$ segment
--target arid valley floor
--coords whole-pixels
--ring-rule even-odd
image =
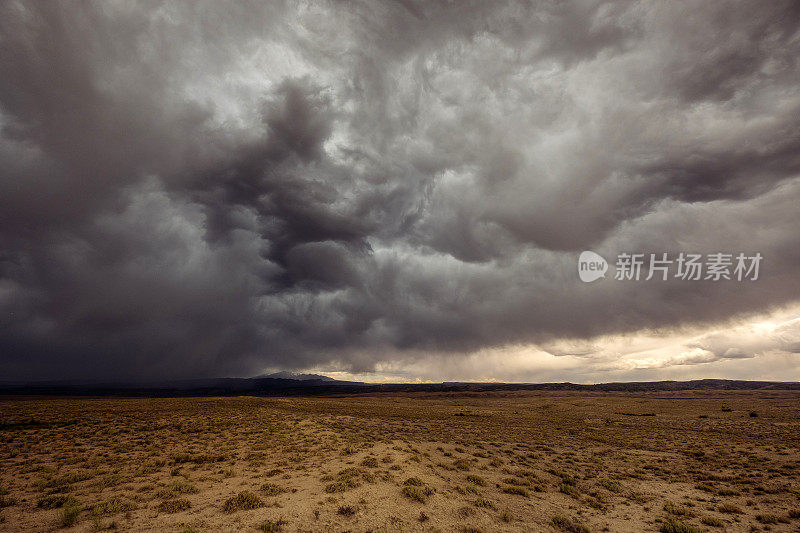
[[[289,398],[157,398],[153,399],[0,397],[0,531],[302,531],[581,532],[618,531],[800,531],[800,393],[784,391],[684,391],[665,393],[606,393],[554,392],[393,394]]]

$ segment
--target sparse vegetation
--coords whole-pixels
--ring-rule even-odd
[[[661,533],[702,533],[702,529],[687,523],[675,518],[669,518],[662,523],[660,530]]]
[[[611,492],[617,494],[622,492],[622,488],[619,482],[609,479],[602,479],[599,483],[602,487]]]
[[[683,517],[690,517],[695,516],[693,512],[685,507],[681,506],[669,501],[667,501],[664,506],[664,511],[672,515]]]
[[[51,509],[58,508],[64,505],[69,498],[69,496],[64,494],[54,494],[41,497],[37,502],[37,507],[44,509]]]
[[[474,485],[482,487],[486,485],[486,483],[485,479],[480,476],[471,474],[466,476],[466,480]]]
[[[770,514],[759,514],[755,517],[757,521],[763,524],[776,524],[780,521],[777,516]]]
[[[725,522],[715,517],[711,516],[706,516],[701,519],[701,523],[713,527],[725,527]]]
[[[369,456],[371,457],[366,457],[361,463],[362,466],[370,468],[377,468],[379,465],[377,458],[373,457]]]
[[[495,509],[495,506],[493,502],[485,498],[479,498],[473,503],[477,507],[484,508]]]
[[[280,519],[276,521],[268,520],[264,522],[259,526],[259,530],[265,533],[279,533],[283,531],[283,526],[288,523],[285,519]]]
[[[453,467],[458,470],[466,471],[470,470],[471,464],[469,460],[463,459],[459,459],[453,462]]]
[[[435,492],[432,488],[424,485],[411,485],[407,484],[403,486],[402,492],[405,497],[418,502],[423,503],[427,502],[429,497]]]
[[[726,392],[735,415],[719,414],[719,400],[699,394],[678,402],[648,397],[560,394],[430,397],[419,399],[397,396],[281,399],[277,398],[0,400],[4,420],[0,438],[0,502],[4,526],[29,531],[78,526],[82,530],[221,530],[233,520],[260,531],[289,530],[285,521],[269,514],[280,508],[312,508],[292,518],[291,530],[316,531],[338,522],[342,529],[380,530],[387,512],[375,506],[392,505],[390,516],[429,530],[458,531],[467,525],[493,531],[513,526],[519,530],[622,531],[776,530],[797,525],[800,515],[793,489],[800,480],[800,467],[795,459],[800,442],[791,425],[755,423],[747,415],[750,409],[762,413],[758,420],[794,421],[800,418],[800,394],[771,390],[767,399],[750,392]],[[539,516],[542,508],[564,508],[554,519]],[[708,432],[709,424],[724,423],[725,433]],[[453,426],[453,401],[464,415]],[[87,421],[73,424],[58,424],[61,417]],[[19,423],[32,418],[42,423]]]
[[[348,468],[339,472],[335,481],[326,485],[325,490],[326,492],[331,493],[344,492],[351,489],[359,487],[361,484],[360,479],[362,476],[362,472],[356,468]]]
[[[237,511],[250,510],[266,506],[264,503],[259,497],[252,493],[244,491],[246,492],[241,492],[225,501],[223,508],[224,512],[228,513],[232,513]]]
[[[170,482],[169,485],[158,493],[159,497],[166,499],[182,495],[191,494],[195,494],[199,491],[196,487],[184,479],[177,479]]]
[[[111,515],[130,511],[136,508],[135,503],[120,497],[114,497],[110,499],[96,504],[92,508],[92,513],[96,515]]]
[[[82,510],[82,505],[75,499],[71,497],[68,497],[61,507],[60,520],[60,525],[63,527],[70,527],[76,524],[79,516]]]
[[[176,498],[172,499],[166,500],[160,503],[157,508],[159,512],[167,513],[171,514],[181,512],[188,509],[192,506],[189,501],[183,498]]]
[[[503,488],[503,492],[507,494],[519,495],[520,496],[528,497],[529,493],[527,489],[523,487],[515,486],[507,486]]]
[[[266,483],[261,486],[260,490],[266,496],[276,496],[288,491],[284,488],[274,483]]]
[[[12,506],[16,504],[16,498],[9,496],[4,495],[0,495],[0,508],[3,508]]]
[[[590,529],[580,522],[562,515],[556,515],[551,520],[551,525],[559,530],[570,533],[590,533]]]
[[[337,510],[337,514],[344,516],[352,516],[356,513],[357,509],[355,506],[349,505],[341,505]]]
[[[727,503],[721,503],[717,508],[718,511],[722,513],[733,514],[741,514],[742,512],[741,508],[733,504]]]

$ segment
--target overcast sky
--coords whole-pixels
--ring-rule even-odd
[[[368,380],[596,381],[709,377],[800,380],[800,2],[415,2],[1,2],[0,7],[0,379],[100,378],[130,379],[252,375],[274,370],[308,370]],[[761,253],[758,280],[615,280],[613,265],[619,253]],[[587,284],[578,279],[578,255],[588,249],[611,262],[607,277]]]

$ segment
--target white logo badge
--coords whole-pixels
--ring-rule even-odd
[[[604,258],[595,252],[589,251],[583,251],[580,255],[578,263],[578,273],[582,282],[591,282],[604,277],[608,269],[608,264]]]

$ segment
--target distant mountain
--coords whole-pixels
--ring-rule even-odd
[[[223,378],[131,383],[74,381],[0,382],[0,394],[88,395],[99,396],[217,396],[234,395],[285,396],[366,393],[422,393],[426,392],[451,393],[479,393],[497,391],[581,391],[642,393],[699,390],[708,391],[721,390],[756,390],[764,392],[779,390],[800,390],[800,382],[780,382],[710,379],[682,381],[628,382],[593,384],[551,383],[486,383],[458,382],[419,384],[413,383],[373,384],[358,382],[339,381],[322,375],[280,372],[253,378]]]
[[[335,393],[346,388],[354,392],[366,385],[360,382],[340,381],[323,375],[281,372],[252,378],[209,378],[151,381],[118,381],[58,380],[23,382],[0,381],[0,394],[86,395],[109,396],[212,396],[235,395],[297,395]]]
[[[275,379],[288,379],[302,381],[318,381],[335,382],[336,380],[325,375],[313,374],[297,373],[285,371],[258,376],[254,379],[268,378]]]

